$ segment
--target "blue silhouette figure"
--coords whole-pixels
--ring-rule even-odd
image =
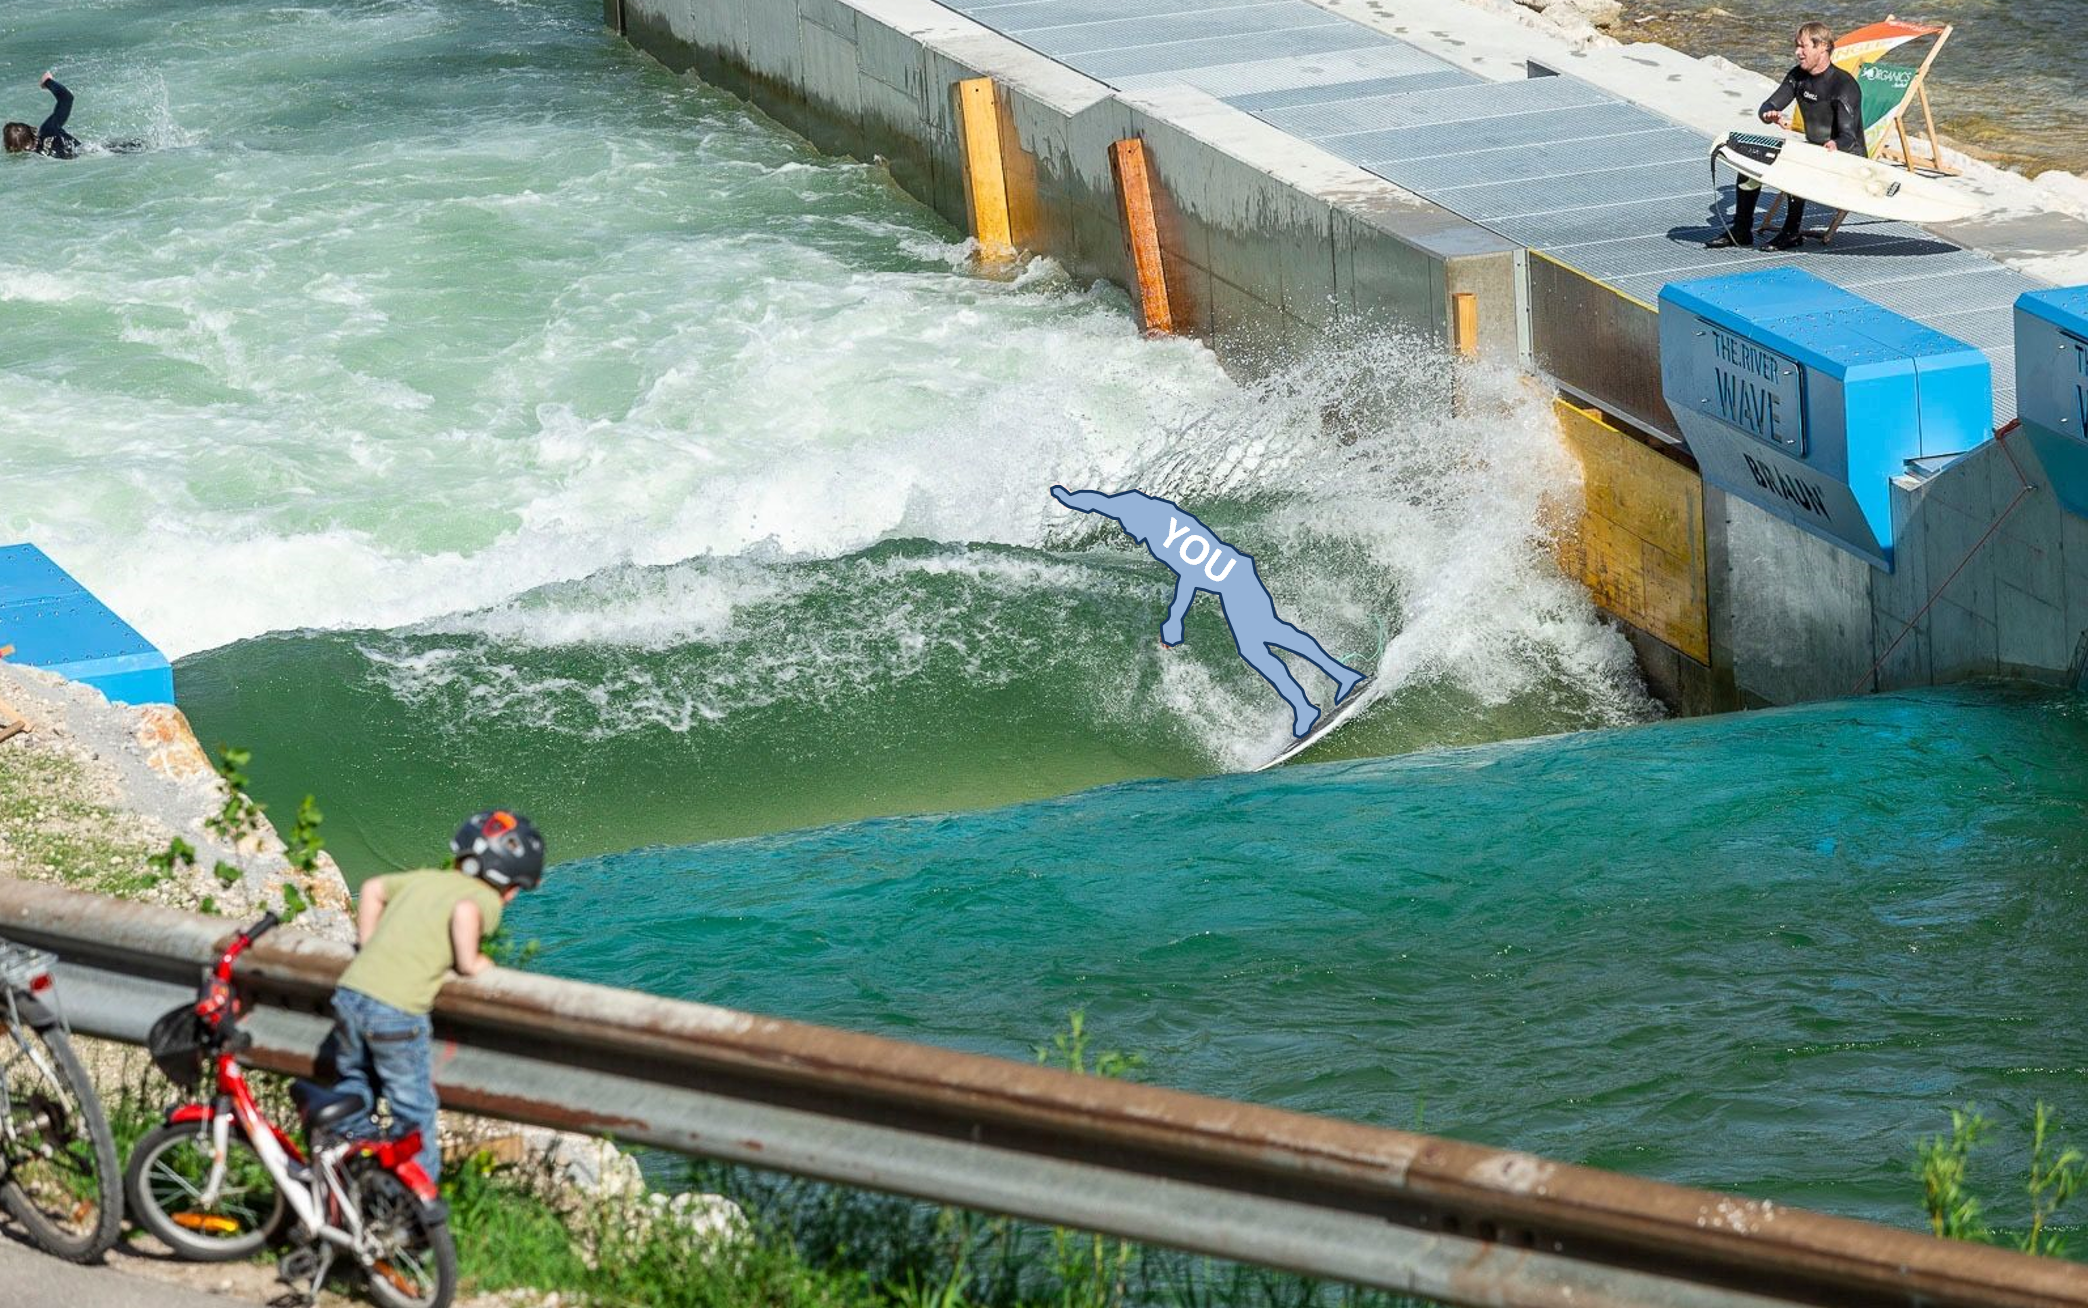
[[[1303,656],[1337,683],[1336,704],[1346,699],[1367,676],[1333,659],[1313,636],[1278,616],[1271,596],[1259,577],[1252,556],[1223,541],[1214,531],[1172,502],[1132,490],[1110,495],[1092,490],[1071,491],[1054,484],[1050,494],[1068,508],[1108,516],[1178,576],[1175,594],[1160,636],[1170,647],[1183,641],[1183,621],[1198,590],[1217,595],[1241,657],[1276,689],[1294,710],[1294,736],[1306,736],[1320,716],[1320,711],[1272,648],[1286,649]]]

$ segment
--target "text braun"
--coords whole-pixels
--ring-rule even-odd
[[[1215,549],[1212,543],[1200,535],[1189,535],[1177,552],[1184,563],[1190,566],[1202,565],[1206,576],[1213,583],[1221,582],[1228,576],[1237,560],[1237,556],[1227,556],[1223,570],[1213,571],[1222,550]],[[1189,530],[1170,516],[1168,533],[1164,545],[1173,550],[1177,539]],[[1192,558],[1191,546],[1199,547]]]
[[[1730,424],[1772,443],[1785,443],[1779,392],[1756,383],[1756,377],[1773,385],[1778,381],[1781,359],[1747,341],[1713,329],[1714,372],[1720,416]]]
[[[1759,487],[1773,492],[1782,498],[1831,522],[1832,516],[1819,489],[1811,484],[1785,474],[1759,462],[1751,456],[1742,455],[1754,480]]]

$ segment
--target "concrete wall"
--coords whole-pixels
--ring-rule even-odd
[[[1880,687],[1949,681],[1980,675],[2002,675],[2078,684],[2082,675],[2081,647],[2088,636],[2088,522],[2060,508],[2030,442],[2016,432],[1988,443],[1925,482],[1909,475],[1894,482],[1892,518],[1901,542],[1894,575],[1876,574],[1871,591],[1876,658],[1905,633],[1880,675]]]
[[[1362,315],[1446,336],[1451,295],[1465,290],[1480,295],[1480,345],[1511,357],[1518,349],[1518,246],[1368,173],[1347,165],[1191,87],[1118,93],[928,0],[605,0],[605,20],[662,62],[739,95],[828,152],[886,160],[897,183],[962,229],[969,229],[956,83],[985,75],[996,81],[1011,226],[1017,246],[1056,257],[1075,276],[1136,285],[1109,167],[1108,145],[1133,135],[1144,139],[1169,294],[1177,326],[1210,340],[1229,364],[1252,366],[1303,344],[1333,323]]]

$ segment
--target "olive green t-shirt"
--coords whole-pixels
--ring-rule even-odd
[[[500,893],[479,878],[454,870],[429,870],[379,876],[366,885],[382,885],[386,902],[372,935],[337,983],[408,1013],[427,1013],[456,962],[450,927],[454,907],[469,899],[480,910],[482,938],[491,935],[500,923],[503,905]]]

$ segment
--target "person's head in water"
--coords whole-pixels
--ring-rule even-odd
[[[1831,62],[1837,36],[1825,23],[1814,21],[1805,23],[1797,31],[1794,42],[1794,54],[1799,65],[1807,74],[1815,75],[1824,72]]]
[[[19,153],[35,151],[37,144],[37,134],[30,125],[20,122],[7,122],[4,127],[4,142],[6,153]]]

